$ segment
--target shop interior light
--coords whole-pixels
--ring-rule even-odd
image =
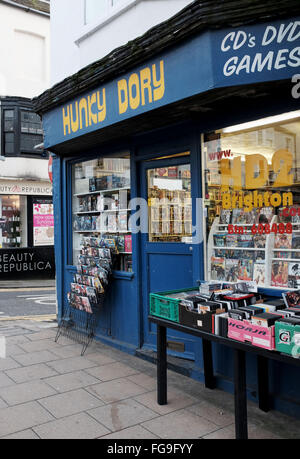
[[[221,130],[221,132],[225,134],[247,130],[272,124],[278,123],[295,119],[300,117],[300,110],[298,110],[278,115],[269,117],[250,122],[245,123],[228,127]]]

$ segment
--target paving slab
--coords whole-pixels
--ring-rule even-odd
[[[95,363],[100,366],[103,365],[114,363],[117,361],[108,356],[101,354],[101,349],[100,352],[93,353],[89,354],[85,354],[87,359]]]
[[[5,371],[17,368],[21,367],[20,366],[13,358],[9,357],[8,357],[4,359],[2,358],[0,358],[0,371]]]
[[[125,378],[121,378],[107,382],[105,382],[92,386],[88,387],[86,390],[92,394],[100,398],[103,402],[107,404],[115,402],[129,398],[134,397],[143,393],[147,391],[146,389],[130,381]]]
[[[158,405],[157,400],[157,391],[151,391],[139,396],[135,397],[135,400],[159,414],[164,415],[180,409],[185,408],[197,404],[198,400],[197,398],[189,396],[183,392],[172,389],[168,389],[168,405]]]
[[[146,429],[140,426],[135,426],[113,433],[112,433],[102,437],[103,440],[123,440],[129,439],[133,440],[138,439],[136,440],[145,439],[159,439],[159,437],[155,435]]]
[[[57,373],[63,374],[70,373],[74,371],[85,370],[98,365],[94,362],[90,361],[86,358],[80,356],[78,357],[74,357],[67,359],[58,360],[51,362],[48,363],[49,367],[53,368]]]
[[[26,353],[14,356],[14,360],[18,363],[23,366],[28,366],[36,364],[45,363],[60,359],[59,358],[59,357],[50,351],[46,350],[45,351],[41,351],[29,353]]]
[[[101,406],[103,403],[100,399],[92,395],[83,389],[72,391],[53,396],[39,400],[39,403],[56,418],[61,418],[69,416]]]
[[[59,344],[55,343],[53,339],[42,339],[35,341],[29,341],[25,343],[19,343],[19,345],[24,351],[29,352],[36,352],[44,350],[49,350],[57,348],[61,347],[60,346]]]
[[[7,376],[4,372],[0,372],[0,388],[7,387],[15,384],[15,382]]]
[[[56,355],[61,359],[66,359],[68,358],[81,356],[82,346],[74,343],[71,344],[66,346],[60,346],[53,348],[51,348],[51,352]]]
[[[48,329],[38,332],[37,332],[30,334],[27,336],[30,341],[38,341],[44,339],[53,339],[54,341],[56,334],[57,331],[58,330],[50,328],[52,329]]]
[[[17,383],[23,383],[35,380],[43,379],[48,378],[52,376],[56,376],[57,372],[45,364],[36,364],[38,365],[33,365],[10,370],[6,372],[7,376]]]
[[[151,391],[156,390],[157,386],[157,382],[155,378],[149,376],[143,373],[139,373],[141,374],[136,374],[132,376],[128,376],[127,379]]]
[[[22,431],[2,438],[4,440],[35,440],[39,439],[38,435],[34,433],[31,429],[27,429],[29,430]]]
[[[41,406],[36,402],[30,402],[24,404],[6,408],[0,410],[0,438],[5,436],[26,430],[38,425],[52,421],[54,418]]]
[[[134,426],[148,420],[158,417],[157,413],[154,412],[135,401],[131,399],[126,400],[97,408],[88,412],[91,416],[104,425],[111,431],[117,431],[122,430],[128,427]]]
[[[34,427],[34,432],[42,439],[95,439],[103,436],[109,433],[109,430],[85,413],[82,413],[54,421],[48,423],[40,426]]]
[[[84,371],[78,371],[63,375],[61,375],[45,379],[44,381],[52,387],[58,392],[63,393],[61,392],[66,392],[94,385],[99,383],[99,380]]]
[[[179,410],[146,422],[141,424],[151,432],[163,439],[183,439],[200,438],[220,428],[215,424],[186,410]]]
[[[204,417],[212,422],[216,424],[220,427],[225,427],[234,424],[235,420],[235,416],[234,415],[233,410],[230,411],[223,407],[206,401],[202,401],[197,404],[187,408],[186,409],[191,412],[201,417]]]
[[[113,363],[100,366],[86,370],[88,373],[102,381],[109,381],[114,379],[118,379],[122,377],[133,375],[138,373],[138,371],[133,369],[130,367],[120,362]]]
[[[4,400],[0,398],[0,409],[7,408],[8,406],[8,405]]]
[[[56,391],[48,385],[42,381],[31,381],[26,383],[20,384],[16,384],[12,386],[0,389],[0,396],[7,404],[11,406],[24,403],[46,397],[56,394]]]

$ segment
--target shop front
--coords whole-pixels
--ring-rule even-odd
[[[0,183],[0,274],[1,280],[20,280],[38,278],[50,279],[55,277],[54,242],[54,225],[52,191],[51,182],[34,182],[22,180],[8,180],[2,179]]]
[[[255,281],[261,293],[279,298],[284,290],[299,288],[300,282],[300,210],[299,180],[300,166],[300,120],[299,101],[292,96],[292,78],[300,64],[299,35],[299,17],[288,18],[278,7],[269,16],[267,24],[256,12],[240,19],[238,28],[230,27],[211,31],[209,25],[183,40],[169,39],[168,45],[137,60],[133,55],[130,66],[121,59],[117,73],[105,76],[100,70],[102,63],[79,72],[75,79],[71,77],[34,100],[35,110],[44,117],[45,147],[55,154],[53,165],[54,187],[56,271],[58,286],[59,319],[68,303],[67,296],[78,265],[87,263],[84,247],[94,238],[105,235],[115,240],[119,252],[111,287],[102,310],[97,336],[105,342],[128,352],[149,355],[156,349],[156,326],[148,322],[150,293],[195,287],[200,279],[220,282]],[[270,366],[270,384],[274,408],[299,415],[298,370],[275,363]],[[203,381],[202,342],[198,339],[169,329],[168,348],[171,355],[181,358],[181,371]],[[231,354],[225,347],[216,344],[213,351],[218,387],[232,391]],[[254,401],[257,397],[255,360],[249,356],[248,394]],[[138,49],[144,49],[144,40],[157,40],[155,32],[163,34],[161,26],[135,42]],[[167,22],[166,27],[178,29],[178,17]],[[181,18],[186,27],[191,19],[184,10]],[[83,83],[84,89],[77,90],[80,79]]]

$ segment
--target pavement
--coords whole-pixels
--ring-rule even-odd
[[[149,362],[97,342],[92,343],[84,356],[80,356],[82,346],[62,336],[55,344],[57,325],[53,317],[36,317],[25,320],[0,321],[0,336],[6,336],[6,358],[0,358],[0,439],[154,439],[233,439],[235,435],[233,395],[217,390],[211,391],[193,379],[168,371],[168,406],[159,406],[156,401],[156,366]],[[262,413],[254,403],[248,402],[249,439],[300,439],[300,421],[277,412]]]

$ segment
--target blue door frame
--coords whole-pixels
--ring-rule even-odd
[[[203,246],[183,243],[161,243],[149,242],[148,234],[141,234],[141,257],[142,263],[141,277],[143,310],[142,314],[143,340],[143,347],[146,349],[155,349],[156,345],[156,326],[148,323],[149,299],[149,293],[155,292],[171,290],[196,286],[196,279],[199,279],[199,272],[194,270],[195,262],[195,258],[200,262],[199,251],[203,251]],[[155,168],[175,166],[186,164],[190,164],[192,176],[192,198],[199,197],[197,190],[197,179],[201,176],[201,172],[193,168],[193,162],[192,158],[196,153],[195,149],[190,148],[190,156],[184,156],[159,160],[153,159],[141,162],[139,167],[140,177],[140,194],[142,198],[148,200],[147,179],[147,170]],[[168,330],[168,340],[183,343],[185,347],[185,352],[181,353],[170,351],[172,355],[194,360],[195,358],[195,339],[191,336],[176,332],[173,330]]]

